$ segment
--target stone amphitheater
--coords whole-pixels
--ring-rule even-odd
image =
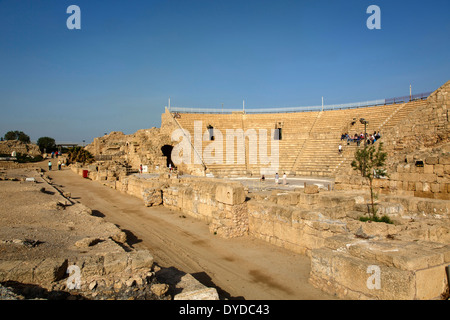
[[[121,192],[142,199],[142,206],[161,206],[181,212],[207,224],[211,235],[227,238],[251,237],[308,257],[311,262],[309,282],[317,288],[342,299],[367,299],[424,300],[449,298],[450,232],[450,167],[449,118],[450,80],[432,93],[419,99],[408,98],[372,106],[357,106],[307,111],[253,112],[247,110],[223,112],[198,109],[187,110],[167,107],[161,117],[161,128],[141,129],[130,136],[117,131],[97,138],[85,148],[94,155],[96,162],[90,165],[70,164],[73,172]],[[361,217],[368,216],[370,195],[367,181],[350,166],[355,151],[363,145],[340,139],[343,133],[356,134],[381,132],[381,139],[374,144],[382,142],[388,155],[387,177],[374,179],[378,214],[388,216],[394,223],[360,221]],[[343,148],[342,152],[337,151],[340,144]],[[278,172],[280,181],[274,180]]]
[[[194,109],[187,112],[180,109],[167,107],[161,118],[161,128],[141,130],[131,135],[116,132],[97,138],[87,148],[99,161],[89,167],[71,166],[80,175],[87,170],[89,178],[142,199],[146,206],[162,205],[207,222],[211,233],[228,238],[248,235],[311,257],[310,282],[320,289],[345,299],[447,299],[450,257],[450,229],[449,216],[450,168],[449,117],[450,81],[422,99],[406,99],[383,105],[299,112],[253,113],[246,111],[216,112]],[[381,132],[381,139],[388,154],[388,177],[374,180],[378,214],[389,216],[394,223],[363,222],[358,218],[368,214],[369,188],[366,180],[350,167],[355,153],[362,145],[340,139],[343,133],[358,134],[362,132]],[[268,162],[259,161],[263,151],[269,160],[271,150],[278,152],[276,167],[267,167]],[[279,173],[279,184],[274,182],[275,173]],[[135,175],[142,165],[144,169],[142,173]],[[277,144],[277,149],[271,149],[270,144]],[[344,152],[337,152],[341,143]],[[282,174],[288,176],[283,183]],[[280,135],[274,138],[274,131]]]

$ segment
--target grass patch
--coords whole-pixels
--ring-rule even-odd
[[[360,217],[359,220],[363,222],[371,221],[376,222],[382,222],[390,224],[394,224],[394,223],[388,216],[384,215],[381,217],[379,217],[376,215],[368,217],[364,216]]]

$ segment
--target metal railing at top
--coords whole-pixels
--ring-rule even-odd
[[[431,95],[432,92],[425,92],[427,93],[422,93],[416,94],[409,96],[398,97],[386,99],[386,104],[406,103],[407,102],[419,100],[423,100],[427,98]]]
[[[360,102],[319,106],[290,107],[268,108],[247,108],[237,109],[203,108],[170,107],[169,111],[173,113],[196,113],[219,114],[243,113],[250,114],[273,113],[289,113],[302,112],[321,111],[338,110],[358,108],[369,107],[399,103],[403,103],[418,100],[425,99],[433,92],[427,92],[408,96]]]

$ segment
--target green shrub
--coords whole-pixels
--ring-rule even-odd
[[[16,156],[16,162],[21,163],[38,162],[42,161],[43,159],[44,158],[40,155],[32,157],[34,156],[32,156],[19,153],[17,153]]]
[[[83,148],[78,146],[76,147],[70,148],[68,151],[68,159],[69,163],[73,163],[77,162],[85,164],[87,163],[87,164],[95,162],[95,160],[92,154]]]
[[[360,217],[359,220],[363,222],[371,221],[376,222],[382,222],[390,224],[393,224],[393,221],[386,215],[381,216],[383,217],[379,217],[375,214],[368,217],[364,216]]]

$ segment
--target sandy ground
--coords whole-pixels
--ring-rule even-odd
[[[50,171],[49,175],[57,186],[66,192],[70,192],[72,198],[91,208],[95,214],[117,225],[127,233],[133,247],[147,249],[154,255],[156,263],[164,267],[174,267],[192,275],[204,285],[217,288],[221,298],[235,299],[302,300],[326,300],[335,298],[313,287],[308,281],[310,266],[309,258],[249,237],[233,239],[223,239],[209,233],[206,223],[163,207],[149,208],[144,206],[142,200],[109,188],[91,180],[82,178],[66,168],[60,171]]]
[[[80,205],[63,207],[58,204],[68,204],[70,203],[53,188],[45,182],[34,169],[16,169],[9,171],[8,177],[15,177],[18,181],[0,181],[0,255],[3,260],[26,260],[65,257],[77,257],[80,253],[80,249],[74,246],[75,242],[85,237],[105,237],[121,232],[114,224],[106,223],[104,219],[94,217],[83,211],[89,208]],[[19,181],[27,177],[34,178],[35,182]],[[97,249],[101,250],[102,245]]]

